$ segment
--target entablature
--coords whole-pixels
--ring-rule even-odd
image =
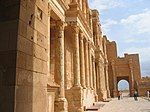
[[[80,27],[83,33],[84,33],[87,40],[94,41],[92,40],[93,34],[92,36],[92,31],[88,25],[86,21],[82,12],[83,11],[78,10],[78,7],[77,10],[68,10],[66,13],[66,22],[73,22],[71,21],[77,22],[77,23]]]
[[[48,10],[53,10],[58,16],[62,21],[65,21],[65,12],[69,7],[66,5],[65,4],[63,1],[64,0],[51,0],[49,1],[50,9]]]

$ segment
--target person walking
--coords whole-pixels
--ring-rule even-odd
[[[149,100],[150,97],[150,91],[148,89],[147,91],[147,97],[149,101],[150,99]]]
[[[137,101],[138,101],[137,96],[138,98],[138,92],[136,90],[134,93],[134,100]]]
[[[121,93],[122,92],[118,91],[118,100],[120,100]]]

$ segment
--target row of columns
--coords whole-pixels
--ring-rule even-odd
[[[71,26],[73,30],[73,43],[74,41],[73,48],[73,63],[74,81],[74,85],[72,86],[77,87],[90,88],[95,90],[95,94],[96,96],[97,86],[101,87],[102,83],[103,84],[101,80],[102,76],[104,79],[105,75],[101,73],[105,71],[103,69],[102,71],[102,66],[100,62],[98,64],[98,71],[95,69],[97,69],[95,65],[96,62],[94,56],[93,57],[90,51],[91,49],[90,43],[85,39],[83,34],[80,30],[78,26],[75,24],[76,25],[71,25]],[[59,91],[58,100],[62,102],[63,100],[63,105],[67,104],[66,103],[65,94],[65,88],[64,81],[65,83],[64,76],[65,78],[64,73],[64,29],[65,25],[64,22],[59,21],[56,25],[57,29],[57,47],[56,49],[58,53],[58,62],[57,67],[58,65],[58,70],[57,72],[59,76],[60,80],[59,86],[60,84]],[[98,84],[100,85],[97,85]]]
[[[84,38],[83,33],[80,33],[79,35],[79,31],[80,31],[78,26],[74,25],[73,28],[74,33],[73,31],[74,49],[73,58],[74,64],[73,62],[74,70],[74,86],[80,86],[82,85],[84,87],[90,87],[90,85],[92,82],[93,81],[89,79],[92,79],[92,70],[91,72],[89,70],[91,65],[91,71],[92,69],[92,66],[90,62],[92,60],[88,58],[92,57],[90,55],[89,48],[89,44],[87,40],[85,43],[85,45],[83,40]],[[65,91],[64,84],[64,23],[60,21],[56,23],[57,31],[57,43],[58,61],[58,66],[57,64],[58,69],[57,73],[59,74],[60,80],[60,87],[59,91],[60,91],[59,97],[61,98],[65,98],[64,91]],[[81,80],[80,78],[81,75]],[[86,73],[86,77],[85,75]]]

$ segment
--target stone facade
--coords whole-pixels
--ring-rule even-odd
[[[110,42],[107,37],[102,35],[101,25],[99,21],[99,14],[97,10],[92,10],[89,8],[87,0],[12,0],[1,0],[0,3],[0,73],[0,96],[2,96],[0,100],[1,104],[0,111],[5,112],[83,112],[86,108],[91,106],[94,102],[107,100],[111,96],[115,96],[117,89],[117,82],[121,79],[129,80],[131,91],[138,88],[135,86],[140,78],[140,70],[138,56],[137,54],[129,55],[125,54],[125,58],[117,58],[116,42]]]
[[[142,96],[147,96],[147,91],[149,90],[150,92],[150,77],[142,77],[140,81],[139,82],[138,87],[139,95]]]
[[[129,84],[130,97],[131,96],[133,96],[135,90],[139,91],[138,90],[138,85],[141,79],[140,65],[139,60],[139,55],[137,54],[124,54],[124,57],[118,57],[117,54],[117,47],[115,42],[110,42],[109,39],[106,46],[107,46],[108,65],[108,71],[109,79],[108,77],[109,82],[110,92],[111,97],[116,97],[118,93],[118,82],[121,80],[126,80]]]

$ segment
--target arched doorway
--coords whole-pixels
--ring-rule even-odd
[[[118,83],[118,91],[121,91],[122,92],[122,96],[125,97],[129,97],[130,96],[130,92],[129,89],[130,91],[129,86],[129,82],[128,81],[123,79],[124,80],[120,80]]]

